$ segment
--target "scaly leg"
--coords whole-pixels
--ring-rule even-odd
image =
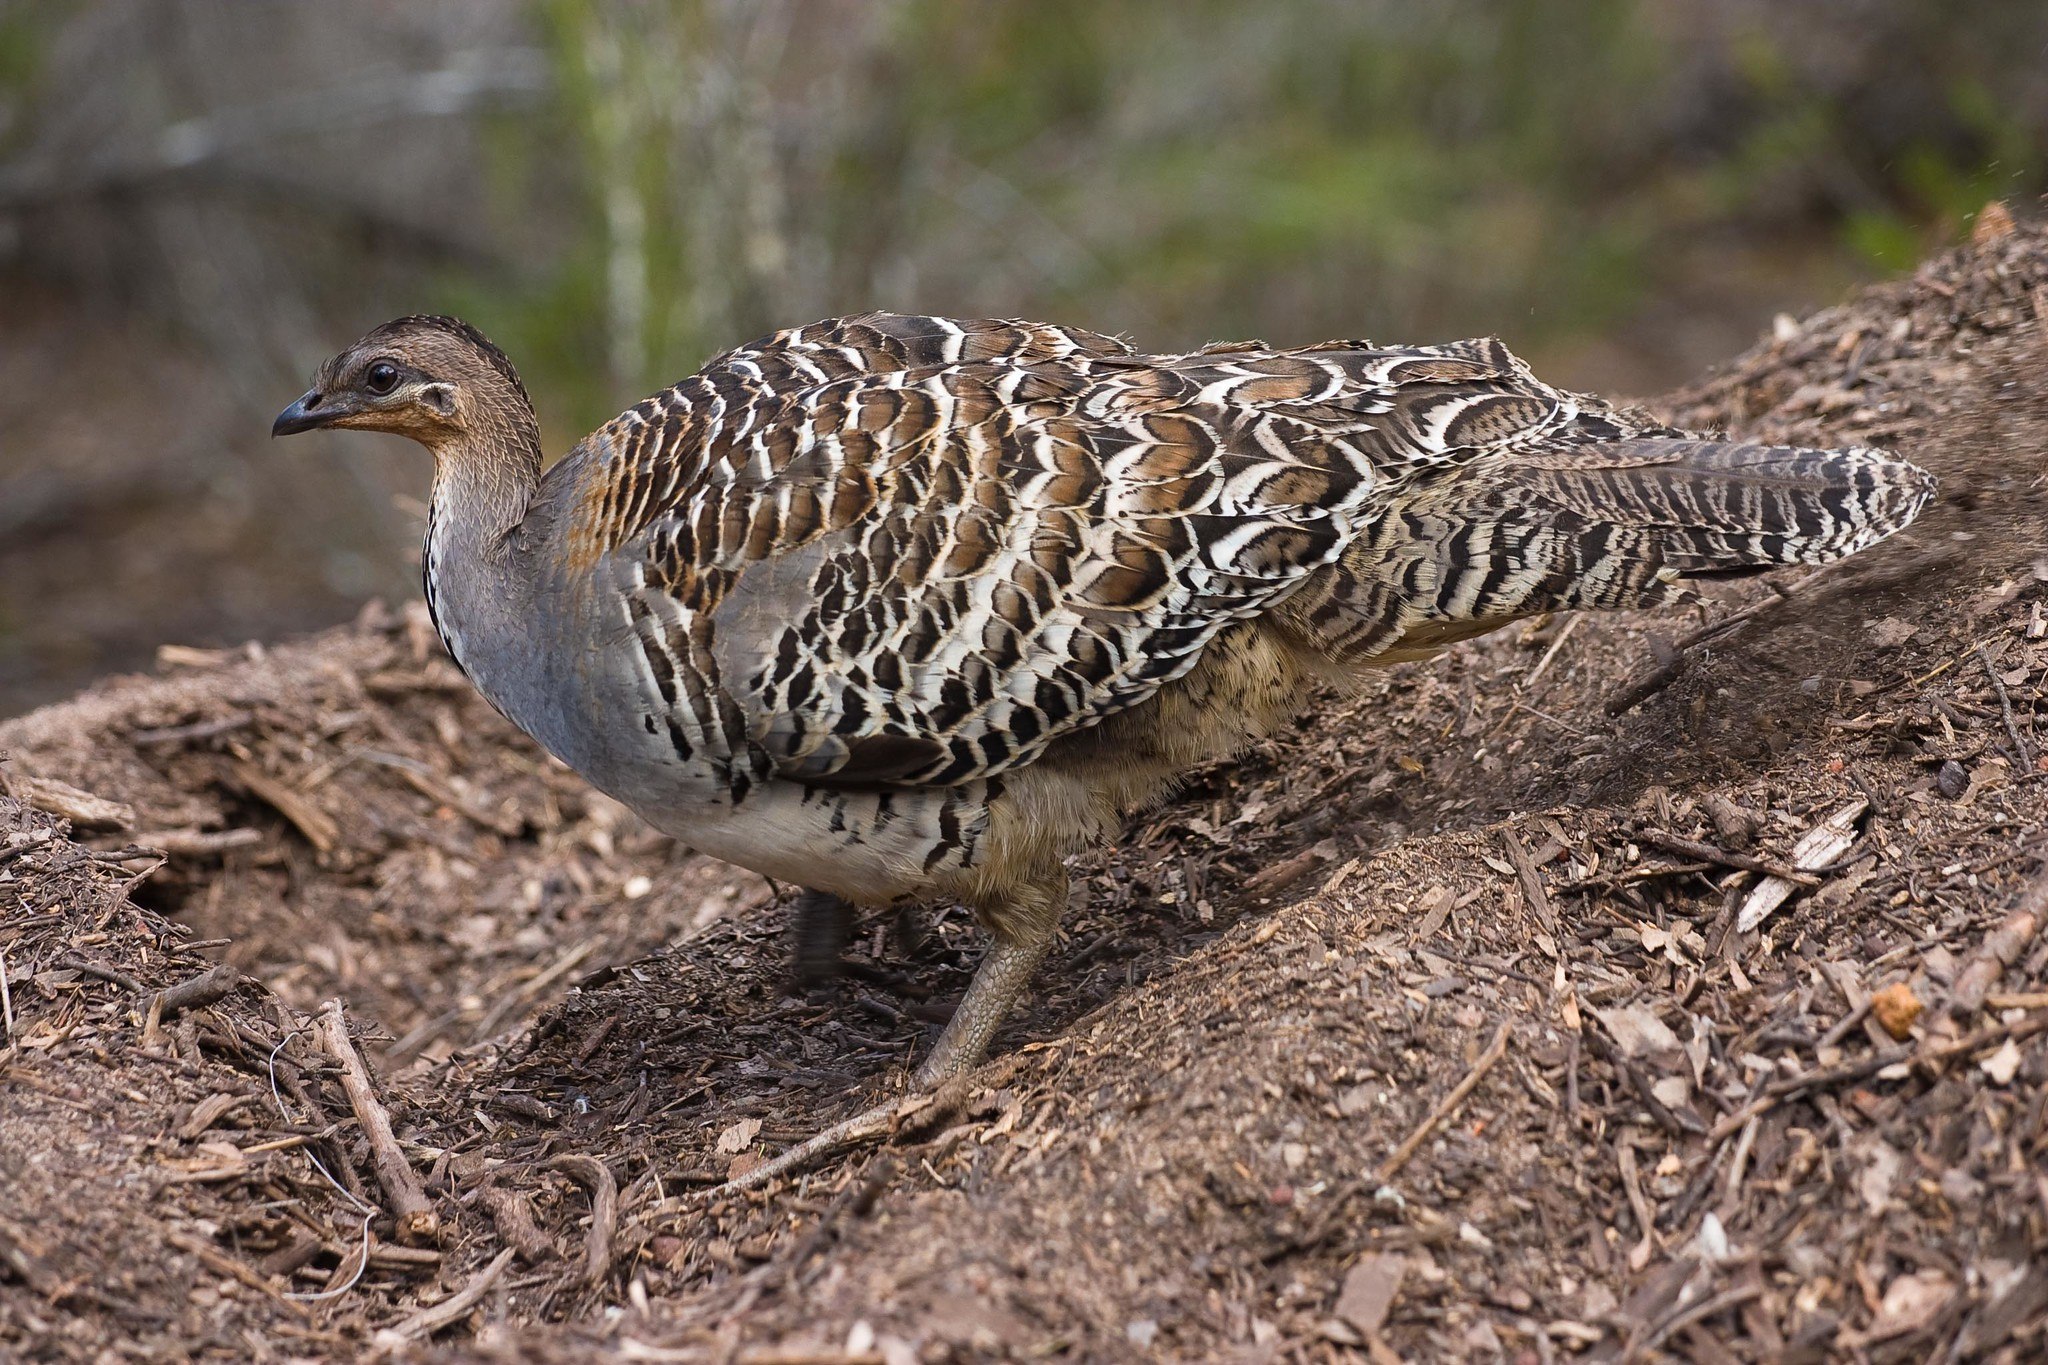
[[[992,1038],[1028,984],[1030,978],[1049,951],[1053,940],[1052,925],[1042,935],[1021,941],[997,937],[983,959],[966,994],[930,1054],[917,1073],[914,1084],[917,1089],[932,1089],[972,1069],[981,1061]]]
[[[1050,949],[1056,933],[1058,912],[1065,904],[1066,879],[1063,872],[993,917],[995,927],[994,940],[958,1009],[913,1081],[913,1092],[943,1090],[951,1083],[959,1083],[980,1061],[990,1041]],[[923,1107],[913,1095],[879,1104],[831,1127],[718,1188],[727,1191],[755,1187],[892,1132],[898,1122]]]

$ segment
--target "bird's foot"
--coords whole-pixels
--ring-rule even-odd
[[[1049,947],[1050,936],[1041,942],[1021,943],[998,940],[984,960],[967,993],[924,1064],[918,1069],[910,1094],[871,1107],[820,1132],[791,1149],[716,1188],[727,1191],[754,1188],[880,1138],[893,1138],[906,1130],[923,1131],[957,1111],[966,1100],[973,1070],[982,1058],[995,1031]],[[1014,1067],[1018,1059],[1008,1058],[1003,1064]]]
[[[977,1090],[1001,1087],[1022,1063],[1021,1057],[1005,1057],[979,1073],[961,1071],[934,1085],[922,1084],[905,1095],[880,1103],[837,1123],[792,1148],[714,1188],[717,1192],[740,1191],[759,1187],[875,1141],[928,1133],[959,1112]]]
[[[936,1089],[969,1071],[981,1061],[998,1027],[1009,1013],[1051,945],[1050,932],[1041,939],[1023,942],[998,939],[988,952],[930,1054],[917,1073],[915,1084],[921,1089]]]

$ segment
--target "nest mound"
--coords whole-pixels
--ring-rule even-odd
[[[1884,444],[1941,476],[1943,498],[1908,534],[1806,580],[1727,591],[1699,614],[1545,620],[1390,674],[1190,788],[1088,863],[1063,944],[976,1083],[906,1117],[893,1141],[758,1193],[721,1192],[721,1179],[896,1088],[978,951],[963,916],[872,926],[844,983],[805,996],[789,986],[776,887],[678,849],[543,757],[468,692],[416,614],[372,610],[350,630],[233,656],[169,650],[159,670],[0,726],[0,962],[7,987],[0,1105],[0,1355],[60,1359],[345,1357],[373,1349],[495,1359],[901,1360],[993,1357],[1322,1359],[1355,1351],[1420,1359],[2038,1359],[2048,1345],[2048,906],[2034,884],[2048,820],[2048,470],[2048,233],[2000,219],[1916,275],[1796,324],[1661,409],[1675,421],[1787,442]],[[401,1240],[338,1062],[307,1019],[330,996],[346,1000],[401,1156],[440,1222],[424,1245]]]

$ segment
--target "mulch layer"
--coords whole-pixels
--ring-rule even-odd
[[[1061,947],[973,1082],[904,1109],[893,1139],[744,1193],[721,1182],[901,1087],[970,975],[980,938],[958,909],[864,922],[843,980],[804,992],[788,972],[786,888],[685,852],[542,756],[469,693],[416,612],[371,608],[353,628],[267,650],[166,652],[155,677],[117,679],[0,730],[0,1357],[30,1360],[395,1358],[836,1362],[983,1359],[1924,1361],[2048,1359],[2048,604],[2048,233],[1990,212],[1969,247],[1800,322],[1658,410],[1685,425],[1808,444],[1879,443],[1939,474],[1942,498],[1911,531],[1838,567],[1725,589],[1685,612],[1538,620],[1312,704],[1298,725],[1189,787],[1083,863]],[[359,1050],[389,1137],[368,1126],[344,1063]],[[317,1027],[326,1000],[343,1000],[353,1047]]]

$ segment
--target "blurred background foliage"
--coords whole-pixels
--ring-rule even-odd
[[[0,714],[145,660],[158,642],[227,643],[341,620],[368,596],[408,593],[426,473],[416,451],[360,438],[270,450],[266,423],[320,359],[387,315],[459,311],[502,342],[526,374],[555,448],[718,350],[780,326],[868,308],[1054,317],[1172,350],[1219,338],[1428,340],[1496,331],[1559,383],[1645,395],[1673,385],[1746,344],[1779,311],[1828,302],[1857,280],[1903,269],[1956,235],[1988,198],[2027,202],[2048,187],[2048,7],[2037,0],[1516,0],[1085,3],[1081,0],[452,0],[426,7],[393,0],[0,0]]]

